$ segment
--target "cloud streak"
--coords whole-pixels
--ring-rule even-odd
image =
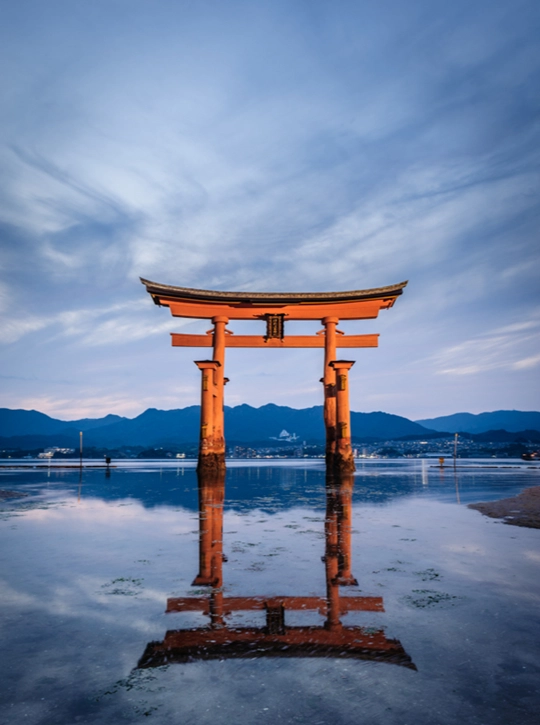
[[[533,368],[540,364],[540,354],[528,355],[527,351],[537,348],[540,329],[540,317],[486,333],[457,345],[444,349],[433,359],[440,375],[464,375],[483,374],[493,369],[519,370]]]

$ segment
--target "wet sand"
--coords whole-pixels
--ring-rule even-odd
[[[497,501],[471,504],[468,507],[479,511],[485,515],[494,518],[500,518],[504,519],[504,523],[519,526],[533,528],[540,528],[540,486],[535,486],[527,489],[517,496]]]
[[[14,498],[25,497],[29,495],[27,493],[7,490],[0,490],[0,500],[5,500]]]

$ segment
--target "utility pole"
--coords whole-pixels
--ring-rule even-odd
[[[80,469],[82,470],[83,450],[83,433],[84,432],[80,431]]]

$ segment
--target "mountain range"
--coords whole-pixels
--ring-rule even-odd
[[[511,410],[511,411],[500,410],[498,411],[475,414],[464,412],[451,415],[428,419],[417,420],[416,423],[433,430],[455,433],[457,432],[484,433],[490,430],[498,430],[503,429],[510,432],[517,432],[527,429],[540,430],[540,412],[529,411],[529,412]]]
[[[0,409],[0,445],[4,448],[32,448],[52,446],[78,447],[80,430],[84,435],[84,445],[107,448],[126,446],[163,446],[196,443],[198,438],[199,405],[167,411],[150,409],[132,419],[110,414],[102,418],[62,421],[36,411]],[[532,432],[540,431],[540,412],[497,411],[476,415],[464,413],[419,421],[412,421],[404,417],[381,412],[364,413],[351,412],[353,440],[360,441],[389,440],[403,438],[436,437],[440,434],[459,432],[479,434],[497,429],[500,438],[501,431],[521,432],[527,429]],[[257,408],[245,404],[225,409],[225,423],[228,444],[242,444],[275,445],[294,434],[300,441],[319,442],[324,441],[323,406],[299,409],[270,404]]]

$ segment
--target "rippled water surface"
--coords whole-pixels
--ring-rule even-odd
[[[456,468],[439,469],[435,461],[359,461],[350,505],[350,487],[330,493],[322,465],[316,461],[237,463],[227,470],[223,509],[216,485],[200,499],[194,463],[139,462],[110,470],[0,468],[0,527],[2,656],[0,660],[0,720],[33,724],[140,722],[169,723],[300,723],[479,724],[537,723],[540,704],[540,531],[510,526],[467,508],[466,503],[503,498],[540,483],[540,469],[514,461],[464,461]],[[209,564],[200,545],[199,508],[218,518],[210,537],[213,584],[200,578]],[[338,557],[331,517],[349,510],[351,526]],[[341,586],[332,573],[333,557],[343,565],[344,545],[356,584]],[[216,545],[220,525],[224,536]]]

